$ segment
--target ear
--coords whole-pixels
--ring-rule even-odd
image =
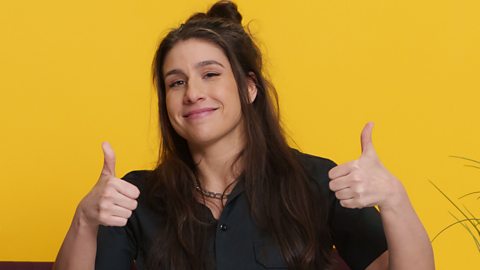
[[[257,91],[256,82],[257,81],[256,76],[253,72],[248,72],[247,81],[247,87],[249,98],[249,103],[253,103],[254,102],[257,95]]]

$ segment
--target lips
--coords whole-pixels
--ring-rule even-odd
[[[192,110],[188,112],[183,115],[184,118],[197,118],[202,117],[209,114],[214,111],[218,109],[216,108],[202,108],[198,109]]]

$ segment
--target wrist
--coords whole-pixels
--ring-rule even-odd
[[[378,206],[381,212],[382,211],[394,211],[400,209],[409,204],[409,201],[407,193],[404,187],[401,182],[397,179],[393,178],[391,182],[390,191],[387,195],[383,202],[379,203]]]
[[[85,209],[84,208],[82,202],[78,205],[78,206],[75,213],[73,221],[74,226],[78,228],[80,230],[96,231],[98,228],[99,224],[94,223],[89,219]]]

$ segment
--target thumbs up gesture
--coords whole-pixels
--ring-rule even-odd
[[[112,226],[125,226],[128,219],[137,206],[137,199],[140,193],[137,187],[115,176],[115,155],[109,143],[105,142],[102,145],[104,156],[104,164],[99,179],[96,184],[88,194],[83,198],[78,207],[81,219],[90,225],[95,226],[101,225]]]
[[[361,133],[361,140],[362,154],[358,159],[347,163],[336,166],[329,171],[329,177],[331,180],[328,187],[332,190],[342,206],[348,208],[360,208],[378,205],[380,209],[393,208],[406,198],[406,194],[402,185],[381,163],[374,148],[372,141],[372,135],[373,123],[366,124]]]

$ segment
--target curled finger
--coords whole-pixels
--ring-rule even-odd
[[[334,179],[344,176],[348,175],[350,172],[357,168],[358,168],[358,161],[356,160],[342,164],[338,165],[331,169],[328,173],[329,178],[333,180]]]
[[[113,198],[113,203],[116,205],[133,211],[134,210],[137,208],[138,204],[137,200],[130,198],[120,193],[117,193]]]
[[[336,198],[340,200],[344,200],[353,199],[355,197],[355,193],[351,190],[352,189],[347,187],[347,188],[342,189],[335,192],[335,194]]]
[[[124,218],[128,219],[132,215],[132,211],[128,209],[115,205],[111,208],[110,213],[110,215],[122,218]]]
[[[334,192],[350,187],[352,185],[352,181],[350,176],[348,175],[344,176],[343,176],[330,181],[329,184],[329,188]]]

